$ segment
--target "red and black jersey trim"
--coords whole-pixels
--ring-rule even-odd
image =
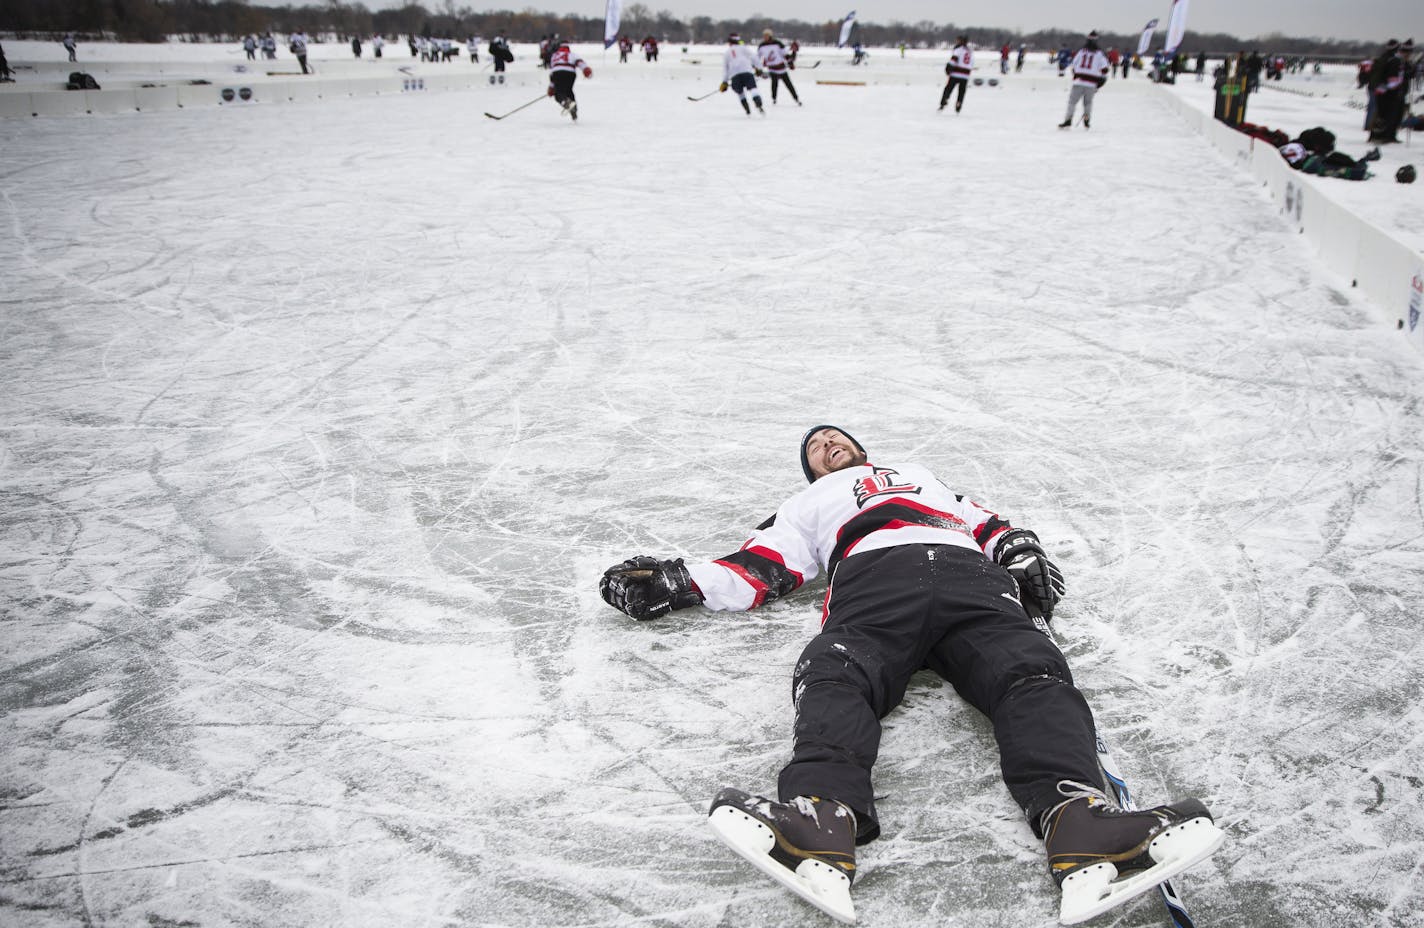
[[[1002,519],[996,515],[992,515],[974,529],[974,537],[981,550],[988,551],[991,543],[996,536],[1012,528],[1008,521]]]
[[[845,523],[838,532],[836,544],[828,559],[827,569],[832,572],[835,567],[849,552],[854,545],[872,533],[880,530],[914,526],[920,526],[950,529],[968,533],[970,529],[964,521],[953,515],[898,498],[867,509]]]
[[[728,556],[720,558],[714,562],[733,571],[754,589],[754,598],[751,608],[755,608],[775,600],[794,591],[804,583],[804,575],[788,568],[779,554],[771,549],[755,546],[750,546]]]

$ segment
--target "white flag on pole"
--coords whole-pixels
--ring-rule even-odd
[[[1140,57],[1146,52],[1150,44],[1153,33],[1158,24],[1158,20],[1154,18],[1147,23],[1142,34],[1135,54]]]
[[[1165,51],[1169,55],[1175,54],[1183,39],[1186,28],[1186,22],[1189,0],[1174,0],[1170,16]]]
[[[617,41],[620,26],[621,12],[621,0],[606,0],[606,13],[604,43],[605,50]]]
[[[855,20],[855,12],[853,9],[844,19],[842,23],[839,39],[837,43],[837,47],[843,47],[847,42],[850,36]]]

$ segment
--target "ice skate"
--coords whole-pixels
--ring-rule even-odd
[[[572,121],[577,121],[578,115],[578,110],[576,102],[571,102],[568,109],[569,111],[569,115]]]
[[[853,925],[855,915],[850,889],[855,873],[855,844],[856,826],[854,814],[846,807],[834,801],[802,796],[784,804],[728,787],[718,792],[709,811],[709,824],[723,842],[758,869],[838,921]]]
[[[1043,815],[1042,822],[1050,868],[1062,891],[1060,922],[1065,925],[1077,924],[1124,903],[1211,856],[1223,843],[1226,835],[1214,824],[1209,812],[1199,800],[1189,799],[1140,811],[1124,811],[1114,806],[1100,790],[1064,780],[1057,789],[1067,798]]]
[[[1058,128],[1062,129],[1067,128],[1071,128],[1072,124],[1071,118],[1070,118],[1058,124]]]
[[[1086,130],[1090,128],[1090,121],[1089,117],[1085,116],[1083,118],[1083,126]]]

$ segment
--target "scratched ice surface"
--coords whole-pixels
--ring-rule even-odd
[[[1140,800],[1199,795],[1219,813],[1231,843],[1179,885],[1199,925],[1417,927],[1424,902],[1422,363],[1380,311],[1324,271],[1258,188],[1148,95],[1103,93],[1091,132],[1057,133],[1065,92],[972,88],[962,116],[935,113],[938,85],[836,87],[799,72],[805,106],[749,121],[726,95],[688,104],[707,82],[616,80],[612,60],[578,88],[583,118],[572,127],[544,103],[498,124],[480,114],[524,103],[534,89],[0,123],[0,492],[0,706],[0,923],[9,926],[797,926],[830,923],[732,858],[702,823],[708,798],[723,784],[768,791],[787,754],[791,665],[818,621],[821,583],[750,617],[691,611],[636,625],[600,602],[600,569],[630,554],[723,555],[801,483],[794,443],[810,422],[841,422],[882,458],[921,458],[952,484],[1044,536],[1071,585],[1054,627]],[[886,837],[863,850],[855,902],[869,927],[1054,925],[1058,898],[1034,839],[1000,783],[988,726],[927,675],[887,721],[877,782]],[[1096,923],[1127,928],[1166,923],[1150,897]]]

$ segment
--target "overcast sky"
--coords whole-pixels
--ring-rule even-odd
[[[932,0],[642,0],[652,11],[667,10],[682,19],[704,14],[717,18],[746,18],[757,14],[816,22],[840,18],[854,8],[859,19],[878,23],[930,21],[972,26],[995,26],[1033,31],[1041,28],[1100,29],[1122,32],[1138,31],[1149,20],[1157,17],[1165,28],[1172,0],[963,0],[951,3]],[[1424,40],[1424,3],[1411,0],[1190,0],[1189,31],[1226,32],[1245,38],[1277,32],[1293,36],[1376,40],[1414,35]],[[604,0],[512,0],[507,4],[487,4],[475,0],[468,5],[475,10],[530,7],[542,11],[601,16],[605,8]],[[394,6],[400,3],[391,0],[371,6]],[[637,0],[623,0],[625,9]],[[425,0],[428,7],[438,6],[433,0]]]

